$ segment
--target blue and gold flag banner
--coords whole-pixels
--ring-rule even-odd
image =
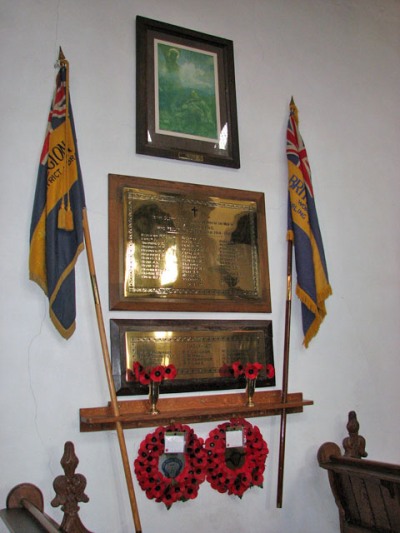
[[[326,314],[325,301],[332,292],[329,281],[322,240],[317,215],[311,178],[311,173],[306,150],[298,128],[298,114],[297,109],[292,98],[290,105],[290,113],[287,131],[288,189],[289,194],[288,205],[288,240],[292,240],[294,245],[297,277],[296,293],[302,303],[302,320],[304,336],[304,346],[307,348],[310,341],[316,334]]]
[[[78,257],[83,248],[83,210],[85,206],[84,192],[80,168],[72,111],[69,97],[68,80],[68,61],[62,61],[56,80],[56,87],[49,114],[46,135],[40,160],[31,225],[30,240],[29,277],[43,289],[49,300],[49,313],[53,323],[61,335],[67,339],[72,335],[75,329],[76,308],[75,299],[75,273],[74,268]]]

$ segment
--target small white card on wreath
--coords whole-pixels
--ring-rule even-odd
[[[236,428],[228,429],[226,431],[226,448],[242,447],[244,446],[244,442],[243,429],[242,427],[234,427]]]
[[[165,435],[164,453],[185,453],[185,432],[166,432]]]

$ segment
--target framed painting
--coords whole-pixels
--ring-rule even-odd
[[[236,168],[240,167],[233,47],[233,41],[138,16],[136,20],[137,51],[136,70],[136,153]]]
[[[175,379],[162,381],[162,392],[183,392],[213,390],[238,389],[245,388],[245,376],[235,377],[231,368],[232,363],[240,361],[244,366],[248,363],[260,363],[262,368],[257,378],[257,387],[275,387],[275,378],[272,331],[272,321],[190,320],[145,320],[111,319],[110,324],[111,353],[113,378],[118,395],[148,394],[148,387],[136,381],[133,369],[136,361],[145,368],[154,367],[158,365],[174,365],[177,371]]]
[[[264,194],[250,191],[109,174],[109,309],[160,311],[271,312],[271,307]]]

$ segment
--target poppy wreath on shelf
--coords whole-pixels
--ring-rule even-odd
[[[140,445],[138,455],[134,462],[134,470],[140,486],[148,498],[165,504],[168,509],[177,501],[186,501],[197,497],[200,484],[205,481],[206,453],[203,446],[204,441],[195,434],[192,428],[186,425],[176,423],[165,427],[158,427],[154,432],[147,435]],[[183,433],[185,442],[185,453],[165,453],[165,441],[166,433]]]
[[[269,451],[267,444],[263,438],[258,427],[253,425],[244,419],[238,418],[219,425],[209,433],[204,446],[207,456],[206,479],[214,489],[221,493],[235,494],[241,498],[244,492],[253,486],[263,487],[265,463]],[[227,448],[226,443],[226,436],[227,432],[236,429],[243,429],[243,446]]]

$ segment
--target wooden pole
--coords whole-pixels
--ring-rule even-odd
[[[283,364],[282,390],[281,395],[281,400],[284,405],[287,401],[288,387],[289,361],[290,341],[291,306],[292,298],[292,268],[293,246],[292,240],[288,238],[287,257],[287,295],[286,302],[285,325],[284,357]],[[281,508],[283,499],[283,482],[284,470],[285,452],[286,430],[286,423],[287,413],[285,408],[283,408],[281,414],[280,437],[279,460],[277,494],[277,508]]]
[[[93,294],[96,314],[101,345],[113,413],[116,418],[120,415],[113,378],[110,358],[105,330],[103,316],[98,289],[89,227],[86,208],[84,208],[82,213],[83,217],[83,230]],[[136,533],[141,533],[141,527],[129,461],[124,435],[121,422],[117,421],[115,425],[117,433],[124,470],[130,502]],[[69,64],[64,55],[60,46],[58,61],[61,66],[65,66],[66,70],[66,105],[67,113],[69,113]],[[67,142],[68,135],[65,136]]]
[[[86,208],[83,208],[83,228],[92,287],[98,326],[105,368],[110,395],[112,408],[114,416],[119,416],[119,410],[113,378],[111,364],[108,347],[105,331],[102,311],[98,289],[94,262]],[[120,421],[116,421],[116,428],[126,480],[134,523],[136,533],[141,533],[141,526],[132,478],[128,455],[122,425]]]

